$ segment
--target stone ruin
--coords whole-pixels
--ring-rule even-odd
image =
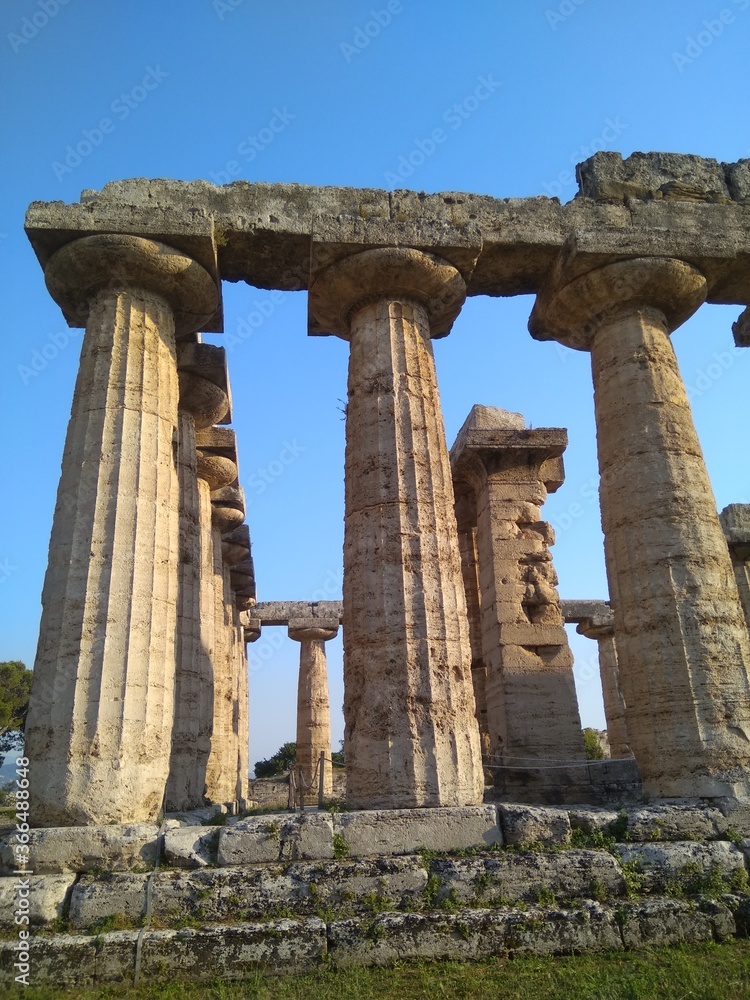
[[[615,822],[617,814],[513,807],[509,802],[623,802],[638,781],[653,800],[680,800],[706,837],[750,832],[750,506],[734,503],[719,516],[669,336],[706,302],[743,307],[733,330],[737,346],[750,345],[750,160],[727,165],[680,154],[599,154],[579,166],[580,193],[573,201],[265,184],[131,180],[84,192],[79,204],[33,203],[25,225],[50,291],[69,323],[85,332],[54,520],[26,738],[30,769],[31,858],[40,872],[83,872],[94,855],[117,871],[133,858],[169,856],[188,867],[336,857],[336,837],[358,845],[352,856],[409,854],[422,845],[447,849],[554,840]],[[222,330],[221,280],[269,289],[308,290],[310,335],[336,335],[350,342],[345,467],[344,589],[342,605],[257,604],[224,352],[200,338]],[[566,431],[556,428],[527,429],[521,415],[475,405],[449,451],[443,426],[431,339],[448,335],[467,296],[535,294],[530,334],[591,354],[609,602],[561,602],[550,549],[555,537],[540,512],[548,493],[562,487]],[[300,645],[298,764],[306,784],[331,789],[325,642],[343,627],[347,814],[303,813],[274,839],[253,819],[230,823],[213,839],[189,826],[155,827],[163,813],[187,813],[211,806],[238,813],[248,805],[246,644],[268,625],[285,625]],[[586,785],[576,777],[592,769],[585,759],[565,621],[598,643],[612,761]],[[82,928],[80,884],[63,886],[59,904]],[[710,934],[735,933],[742,919],[727,908],[710,923]],[[347,941],[329,928],[326,947],[349,955]],[[71,826],[89,848],[73,847]],[[113,848],[111,823],[125,833]],[[495,785],[484,806],[486,774]]]

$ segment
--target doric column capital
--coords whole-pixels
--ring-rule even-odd
[[[466,297],[466,283],[455,267],[434,255],[410,248],[384,247],[357,253],[329,266],[317,276],[309,289],[310,332],[333,334],[349,340],[352,319],[360,309],[374,302],[391,299],[418,303],[425,308],[432,338],[448,335]]]
[[[206,428],[215,424],[231,422],[229,388],[225,348],[190,340],[177,344],[177,357],[180,392],[180,407],[193,415],[196,428]]]
[[[571,279],[564,268],[558,270],[539,293],[529,321],[529,330],[534,338],[540,340],[553,339],[579,350],[589,350],[595,333],[603,323],[631,313],[649,311],[655,312],[670,333],[688,319],[706,299],[707,280],[696,268],[680,260],[668,258],[649,257],[621,260],[609,263]]]
[[[737,559],[745,561],[750,560],[750,504],[731,504],[724,508],[719,515],[720,522],[731,553]]]
[[[576,629],[577,633],[593,640],[610,639],[614,637],[614,615],[610,610],[609,614],[603,614],[595,617],[583,619],[579,622]]]
[[[490,478],[517,483],[524,482],[543,483],[547,492],[555,492],[565,479],[562,456],[567,444],[567,430],[559,428],[526,429],[523,416],[493,407],[474,406],[460,431],[450,452],[451,466],[454,481],[466,481],[477,491]]]
[[[291,639],[301,642],[307,640],[327,641],[334,638],[338,634],[339,624],[336,620],[306,618],[302,619],[290,619],[288,625],[288,634]]]
[[[54,253],[45,267],[45,279],[49,292],[62,309],[71,326],[85,326],[91,305],[97,294],[108,290],[114,293],[135,288],[157,295],[169,304],[174,314],[176,336],[183,336],[199,329],[214,316],[219,304],[219,293],[216,281],[201,265],[191,258],[167,245],[137,236],[102,234],[74,240]]]

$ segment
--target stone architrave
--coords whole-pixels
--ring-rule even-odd
[[[625,705],[620,686],[617,652],[614,631],[614,615],[608,608],[605,613],[592,617],[582,619],[577,626],[578,633],[597,642],[600,675],[604,708],[607,725],[607,734],[611,758],[621,758],[631,756],[625,716]]]
[[[614,613],[618,661],[629,739],[646,791],[653,796],[750,797],[750,643],[731,563],[684,386],[669,337],[706,299],[706,279],[694,266],[671,258],[634,258],[601,265],[601,256],[590,263],[571,244],[536,301],[529,327],[536,339],[551,339],[591,353],[600,473],[600,496],[609,589]]]
[[[344,609],[345,735],[348,803],[357,808],[435,807],[477,804],[483,795],[481,752],[471,679],[471,656],[449,463],[430,337],[447,334],[465,298],[465,283],[456,268],[428,254],[412,249],[382,248],[355,254],[329,266],[314,279],[310,291],[311,328],[350,340],[345,475]]]
[[[748,627],[750,628],[750,504],[733,504],[724,508],[719,516],[729,549],[738,589],[740,600]]]
[[[562,455],[567,443],[567,433],[560,429],[525,430],[523,416],[495,408],[474,406],[450,452],[454,479],[469,483],[476,493],[477,541],[481,595],[482,649],[487,672],[486,687],[487,716],[493,764],[523,769],[562,760],[576,763],[586,759],[573,676],[573,658],[568,644],[549,546],[555,541],[551,526],[542,520],[540,510],[548,494],[563,484]],[[495,772],[495,786],[508,789],[517,779],[527,788],[531,776],[499,768]]]
[[[178,431],[178,381],[175,336],[190,335],[214,314],[218,303],[217,282],[200,264],[169,246],[134,236],[96,235],[66,244],[51,257],[46,268],[47,287],[73,324],[86,328],[63,461],[43,595],[43,613],[26,732],[26,751],[31,763],[31,821],[40,827],[154,821],[163,805],[169,765],[173,713],[179,537],[179,476],[174,454]]]
[[[318,772],[321,754],[325,753],[322,780],[323,796],[329,800],[333,794],[330,711],[325,643],[337,635],[339,626],[336,620],[312,619],[290,619],[288,627],[288,634],[290,638],[300,643],[300,660],[297,703],[296,768],[303,778],[308,797],[317,795],[321,778]]]
[[[481,599],[477,545],[477,526],[476,499],[473,488],[466,482],[454,479],[455,509],[463,580],[467,606],[472,663],[471,668],[477,720],[479,726],[483,756],[490,755],[491,749],[487,716],[486,689],[486,666],[484,660],[482,646]]]
[[[197,342],[178,345],[180,395],[178,460],[180,485],[180,547],[175,689],[175,713],[172,734],[172,752],[167,790],[167,808],[174,811],[196,809],[205,805],[205,785],[213,722],[213,671],[214,635],[211,592],[205,585],[213,562],[210,526],[210,491],[236,479],[236,468],[230,461],[217,480],[217,468],[207,469],[201,460],[201,476],[198,471],[199,460],[196,448],[196,429],[204,429],[223,419],[229,410],[225,349]]]

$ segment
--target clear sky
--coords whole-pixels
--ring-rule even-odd
[[[0,505],[0,657],[33,663],[50,526],[82,332],[66,328],[23,232],[24,211],[31,200],[77,201],[82,190],[129,177],[259,181],[464,191],[504,197],[544,195],[574,198],[573,165],[597,149],[689,152],[728,161],[750,156],[748,120],[750,0],[632,0],[617,4],[610,0],[377,0],[373,2],[214,0],[10,0],[0,12],[0,77],[4,94],[0,262],[4,291],[4,360],[0,375],[6,446]],[[243,285],[224,285],[225,322],[229,359],[240,460],[261,600],[337,598],[341,593],[344,423],[348,345],[336,338],[307,338],[305,292],[277,296]],[[544,514],[557,528],[556,560],[562,597],[607,598],[596,490],[597,470],[589,356],[532,340],[526,329],[532,299],[472,299],[435,353],[449,443],[475,402],[520,411],[532,425],[568,427],[567,482],[548,502]],[[719,505],[750,501],[748,462],[750,352],[734,351],[731,330],[738,307],[705,307],[673,337]],[[250,651],[251,763],[294,738],[298,647],[280,630],[267,629]],[[594,644],[572,634],[583,724],[604,726]],[[342,735],[341,637],[328,645],[335,746]],[[259,306],[270,315],[247,338],[243,321]],[[446,137],[431,149],[427,142],[436,128]]]

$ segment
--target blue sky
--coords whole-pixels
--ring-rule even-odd
[[[749,87],[750,0],[606,3],[602,0],[514,0],[343,2],[304,0],[175,0],[95,3],[85,0],[12,0],[0,12],[0,76],[4,100],[0,257],[4,286],[4,364],[0,373],[6,440],[0,509],[0,658],[33,662],[51,518],[82,333],[66,328],[21,228],[30,200],[78,201],[81,190],[129,177],[259,181],[464,191],[501,196],[574,196],[573,165],[597,149],[689,152],[728,161],[750,156],[750,131],[744,106]],[[332,598],[340,596],[347,344],[335,338],[306,338],[306,293],[276,295],[243,285],[224,285],[225,327],[233,389],[235,421],[261,600]],[[448,437],[450,443],[474,402],[520,411],[532,425],[568,427],[567,482],[544,509],[559,535],[554,552],[563,597],[607,597],[596,489],[597,471],[589,356],[531,340],[526,327],[532,299],[470,299],[449,337],[434,345]],[[750,355],[734,350],[731,329],[738,307],[705,307],[673,337],[719,505],[750,501],[747,469]],[[298,646],[269,628],[250,650],[251,763],[293,738]],[[603,726],[594,643],[572,636],[583,723]],[[341,637],[328,645],[335,744],[342,735]],[[246,338],[242,321],[258,307],[269,316]]]

